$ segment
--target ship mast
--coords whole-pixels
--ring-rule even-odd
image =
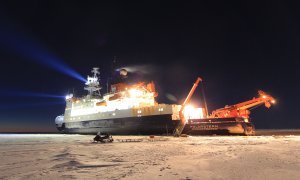
[[[87,85],[83,88],[89,92],[88,94],[90,97],[95,96],[101,96],[100,92],[101,86],[100,88],[100,84],[99,82],[100,78],[98,78],[98,75],[100,75],[99,69],[98,67],[94,67],[91,72],[92,72],[93,76],[92,77],[88,76],[87,77],[87,82],[84,84]]]

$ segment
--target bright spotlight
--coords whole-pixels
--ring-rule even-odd
[[[186,105],[183,112],[186,119],[200,119],[204,117],[204,108],[196,108],[191,105],[187,105],[187,107]]]
[[[143,92],[139,90],[135,89],[130,89],[129,91],[130,97],[137,97],[142,96]]]
[[[69,94],[67,95],[66,95],[65,99],[68,100],[72,98],[73,98],[73,94]]]

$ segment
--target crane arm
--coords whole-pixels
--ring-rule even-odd
[[[276,102],[274,98],[266,93],[260,90],[259,92],[258,90],[259,97],[255,98],[254,98],[251,100],[240,103],[215,110],[212,113],[210,117],[228,117],[234,116],[237,114],[241,115],[242,116],[248,116],[249,114],[249,109],[253,107],[257,106],[264,103],[267,108],[268,108],[273,104]]]
[[[186,105],[189,103],[192,96],[200,81],[201,81],[203,80],[199,77],[198,77],[190,91],[188,95],[183,103],[179,112],[180,121],[178,125],[175,129],[174,134],[174,136],[180,136],[184,128],[186,121],[185,117],[183,112]]]
[[[259,97],[257,98],[253,98],[252,100],[237,104],[238,109],[248,109],[264,103],[267,108],[271,107],[271,102],[272,104],[276,103],[276,100],[270,95],[269,95],[263,91],[261,90],[258,91]]]
[[[201,80],[202,82],[202,80],[199,76],[196,81],[190,91],[188,95],[183,103],[179,112],[179,114],[181,121],[184,121],[185,123],[185,117],[184,119],[183,111],[185,107],[190,101],[191,98],[194,93],[194,92],[198,85]]]

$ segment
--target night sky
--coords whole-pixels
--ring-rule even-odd
[[[299,71],[300,47],[300,13],[297,4],[291,4],[284,1],[252,1],[244,2],[213,1],[198,3],[165,3],[150,1],[131,3],[95,3],[84,1],[77,3],[70,1],[1,1],[0,6],[0,78],[1,82],[0,97],[0,131],[39,132],[55,131],[54,119],[58,115],[63,114],[65,105],[64,96],[74,90],[76,97],[85,95],[83,88],[84,84],[80,79],[80,75],[85,78],[89,74],[92,67],[100,67],[102,83],[105,83],[110,71],[111,63],[115,56],[120,66],[136,68],[140,77],[155,82],[159,93],[158,102],[163,103],[182,103],[197,76],[202,77],[209,110],[244,101],[256,96],[259,89],[266,91],[276,98],[277,104],[269,109],[263,106],[253,110],[251,116],[257,128],[300,128],[299,109],[300,75]],[[192,102],[201,105],[201,88],[195,92]],[[177,100],[171,99],[165,95],[175,96]]]

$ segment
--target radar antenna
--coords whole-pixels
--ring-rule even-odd
[[[93,76],[92,77],[88,76],[87,75],[87,80],[85,84],[88,86],[84,87],[84,89],[88,91],[90,96],[101,96],[100,92],[101,86],[100,88],[100,84],[99,82],[100,78],[98,78],[98,75],[100,75],[99,69],[98,67],[94,67],[91,72],[92,72]]]

